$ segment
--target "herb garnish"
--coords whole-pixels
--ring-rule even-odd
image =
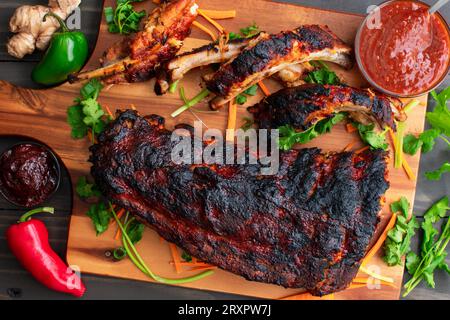
[[[257,92],[258,88],[259,87],[255,84],[250,87],[237,96],[236,97],[236,103],[240,105],[242,105],[246,103],[247,101],[247,96],[255,96]]]
[[[331,128],[336,124],[340,122],[346,117],[346,113],[338,113],[329,118],[323,119],[317,122],[310,127],[306,130],[301,132],[297,132],[293,127],[289,125],[285,125],[278,128],[280,136],[278,142],[279,148],[282,150],[289,150],[297,143],[303,144],[308,142],[320,135],[331,131]]]
[[[76,98],[74,101],[76,104],[68,108],[67,113],[67,121],[71,128],[71,136],[76,139],[79,139],[85,137],[90,129],[92,130],[92,138],[93,140],[95,135],[101,133],[105,128],[107,121],[103,117],[105,114],[97,100],[99,94],[103,87],[101,83],[96,79],[92,79],[80,89],[80,93],[81,97]]]
[[[108,228],[112,216],[110,211],[106,209],[105,205],[103,202],[99,202],[101,203],[91,205],[91,206],[88,211],[87,214],[91,219],[94,225],[97,235],[99,235],[105,232]]]
[[[253,24],[245,28],[241,28],[239,33],[230,32],[229,35],[229,40],[240,39],[245,38],[249,38],[259,33],[260,32],[259,27],[255,24],[257,23],[253,23]]]
[[[87,178],[83,176],[78,179],[76,186],[76,193],[82,198],[100,197],[101,195],[100,191],[98,189],[95,184],[91,183],[88,183]]]
[[[410,247],[411,240],[419,226],[413,214],[408,222],[410,207],[409,201],[405,197],[401,197],[400,200],[391,204],[391,210],[393,214],[397,214],[397,220],[395,226],[388,233],[387,239],[384,244],[384,261],[390,266],[400,265],[402,261],[402,257],[406,255],[411,250]]]
[[[106,7],[104,11],[105,16],[108,27],[108,31],[111,33],[119,33],[124,35],[128,35],[135,32],[139,31],[139,28],[141,20],[146,14],[145,10],[139,11],[141,12],[136,12],[132,4],[134,2],[141,2],[144,0],[117,0],[117,5],[115,9],[111,7]]]
[[[365,125],[358,123],[352,124],[357,128],[361,139],[373,149],[377,149],[388,150],[388,144],[386,140],[386,135],[388,128],[387,128],[382,132],[378,134],[375,130],[375,124]]]

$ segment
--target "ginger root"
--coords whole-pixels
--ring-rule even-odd
[[[31,54],[35,49],[44,50],[46,49],[54,32],[59,28],[59,24],[56,19],[50,17],[44,22],[44,16],[51,11],[59,16],[64,20],[79,6],[82,0],[49,0],[48,6],[37,5],[35,6],[25,5],[17,8],[11,18],[9,23],[10,31],[17,34],[10,38],[7,44],[8,53],[16,58],[21,59],[27,54]]]

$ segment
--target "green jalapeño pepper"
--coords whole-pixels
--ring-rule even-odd
[[[32,79],[37,83],[47,85],[54,85],[66,81],[69,74],[79,72],[84,65],[88,57],[88,42],[84,34],[80,31],[73,31],[69,30],[63,20],[57,15],[50,12],[44,16],[44,22],[48,15],[58,20],[61,29],[53,35],[48,49],[39,64],[32,70]]]

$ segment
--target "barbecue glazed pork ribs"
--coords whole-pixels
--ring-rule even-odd
[[[401,102],[389,99],[385,96],[380,94],[376,94],[369,90],[360,89],[344,86],[337,86],[314,84],[306,84],[296,87],[282,89],[268,97],[264,99],[256,105],[248,108],[248,111],[253,114],[255,122],[260,129],[275,129],[285,125],[290,125],[296,129],[301,130],[305,130],[318,121],[322,119],[327,118],[338,112],[348,112],[351,117],[356,121],[364,124],[377,123],[382,127],[386,125],[395,131],[396,128],[394,118],[402,119],[405,116],[403,112],[399,112]],[[397,108],[391,108],[391,104],[397,104]]]
[[[259,165],[177,165],[171,161],[171,131],[164,128],[164,119],[158,116],[142,117],[129,110],[120,114],[98,138],[98,143],[91,147],[92,176],[104,195],[114,203],[128,210],[140,221],[155,229],[161,236],[201,260],[242,276],[249,280],[275,284],[292,288],[304,288],[314,295],[323,295],[345,289],[356,275],[379,221],[379,214],[387,187],[387,152],[368,150],[359,154],[350,152],[322,154],[318,148],[280,152],[280,170],[276,175],[261,176]]]
[[[114,84],[128,82],[139,82],[147,80],[155,75],[155,71],[161,65],[174,57],[183,45],[183,40],[190,34],[192,24],[198,14],[197,10],[198,6],[195,0],[174,0],[160,5],[151,12],[142,31],[138,32],[135,36],[125,38],[108,49],[104,54],[101,60],[102,68],[95,70],[84,72],[77,75],[72,75],[69,80],[72,82],[94,78],[102,78],[103,82],[107,84]]]
[[[263,33],[258,38],[253,40],[235,59],[225,64],[215,73],[204,77],[207,89],[218,96],[210,102],[211,109],[217,109],[252,85],[290,66],[314,60],[320,60],[334,62],[348,69],[353,66],[352,49],[330,31],[328,27],[316,25],[304,25],[292,31],[288,31],[273,35]]]

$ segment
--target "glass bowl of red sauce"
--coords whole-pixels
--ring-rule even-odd
[[[59,187],[61,174],[59,162],[55,154],[48,147],[36,142],[26,142],[15,144],[0,155],[0,192],[6,200],[17,206],[28,208],[36,206],[43,203],[53,195]]]
[[[401,97],[415,97],[429,92],[438,86],[445,78],[449,71],[450,63],[450,31],[447,23],[443,17],[437,12],[431,15],[428,12],[429,6],[419,1],[395,0],[382,3],[366,17],[358,31],[355,42],[356,59],[360,70],[371,85],[380,91],[392,96]]]

